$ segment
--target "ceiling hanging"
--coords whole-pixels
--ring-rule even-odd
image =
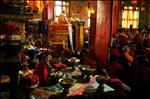
[[[132,0],[131,3],[133,5],[137,5],[137,0]]]
[[[145,6],[144,8],[145,1],[143,0],[141,0],[141,11],[145,11]]]

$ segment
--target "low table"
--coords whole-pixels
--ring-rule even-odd
[[[109,94],[112,95],[114,95],[114,90],[114,89],[109,86],[106,84],[104,84],[104,87],[103,92],[95,92],[89,95],[87,94],[85,94],[85,87],[90,86],[91,86],[95,89],[100,85],[96,82],[96,78],[92,76],[90,82],[84,83],[75,83],[69,90],[69,94],[66,95],[68,96],[62,97],[61,96],[62,93],[61,93],[63,89],[59,84],[53,85],[55,86],[39,87],[34,89],[33,93],[37,99],[40,98],[40,99],[43,98],[41,99],[57,98],[61,97],[62,98],[66,99],[71,98],[71,99],[77,97],[75,98],[80,97],[89,97],[91,96],[92,98],[92,95],[96,95],[98,96],[104,94],[113,93],[113,94]]]

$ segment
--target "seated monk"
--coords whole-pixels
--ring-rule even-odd
[[[146,40],[144,40],[143,45],[144,49],[143,47],[143,54],[145,58],[149,61],[150,61],[150,40],[148,39]]]
[[[130,50],[129,46],[124,46],[123,49],[123,53],[119,58],[118,63],[122,65],[123,66],[122,70],[119,75],[120,76],[119,79],[120,79],[128,85],[130,86],[131,85],[133,80],[131,79],[133,79],[133,75],[132,66],[134,62],[134,58],[129,54]]]
[[[133,57],[129,54],[130,50],[131,49],[127,46],[124,46],[123,49],[123,54],[127,59],[128,61],[132,63],[134,61]]]
[[[58,23],[61,24],[68,24],[69,23],[64,10],[62,10],[62,14],[60,14],[60,16],[58,18]]]
[[[98,63],[97,63],[96,59],[92,58],[91,59],[92,55],[87,53],[85,55],[85,53],[81,56],[83,57],[81,61],[83,61],[81,63],[85,65],[88,65],[92,68],[98,69],[97,68]]]
[[[46,55],[42,53],[43,54],[40,54],[38,58],[39,58],[39,63],[37,67],[35,69],[33,73],[35,74],[33,75],[37,75],[39,78],[39,85],[47,85],[49,81],[48,76],[48,70],[46,64],[47,66],[47,55]]]
[[[106,65],[105,69],[106,69],[108,73],[111,78],[118,77],[120,72],[121,70],[122,72],[123,66],[122,65],[118,63],[118,57],[114,55],[112,56],[111,57],[111,62],[107,65]]]

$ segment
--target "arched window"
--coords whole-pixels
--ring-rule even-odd
[[[122,15],[122,28],[130,28],[130,25],[134,26],[132,27],[134,28],[138,28],[139,22],[139,8],[138,7],[126,6],[125,5]]]

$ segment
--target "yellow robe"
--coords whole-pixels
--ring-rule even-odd
[[[130,54],[129,56],[129,53],[124,53],[124,54],[128,60],[128,61],[133,62],[133,58]]]
[[[63,14],[61,14],[58,18],[58,23],[61,24],[68,24],[68,22],[66,16]]]

